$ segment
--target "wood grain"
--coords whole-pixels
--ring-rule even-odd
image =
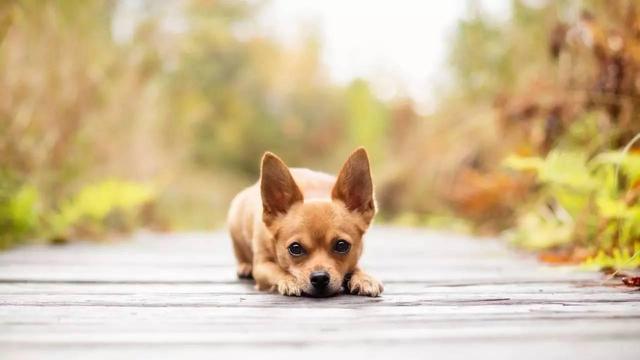
[[[474,239],[459,235],[413,229],[376,227],[368,235],[363,265],[385,283],[385,292],[380,299],[342,295],[327,299],[295,298],[256,292],[249,282],[236,280],[230,245],[225,232],[177,234],[138,233],[131,240],[99,244],[79,242],[64,247],[31,246],[0,254],[0,359],[58,358],[161,358],[254,355],[263,357],[302,356],[308,357],[347,356],[358,358],[387,358],[401,354],[405,357],[462,358],[598,358],[635,359],[640,351],[640,291],[604,282],[600,274],[571,267],[547,267],[536,262],[531,256],[510,249],[496,239]]]

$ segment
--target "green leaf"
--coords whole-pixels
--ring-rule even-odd
[[[510,156],[505,160],[504,164],[509,167],[516,170],[533,170],[537,172],[538,180],[544,184],[547,184],[567,187],[575,191],[586,192],[593,190],[597,187],[597,183],[586,164],[587,155],[580,152],[570,152],[552,151],[546,158]]]
[[[543,217],[538,214],[532,212],[524,215],[518,221],[518,226],[515,231],[510,234],[512,242],[529,249],[537,250],[546,249],[561,245],[571,243],[574,228],[573,222],[563,222],[556,219],[551,219]]]
[[[50,237],[63,236],[72,228],[83,222],[87,222],[100,227],[107,217],[116,211],[133,212],[142,205],[152,200],[155,195],[155,190],[149,185],[118,180],[108,180],[95,184],[89,185],[80,190],[75,196],[62,203],[58,211],[48,215]]]
[[[517,155],[510,155],[503,161],[503,165],[514,170],[525,171],[531,171],[529,170],[538,171],[541,169],[544,164],[544,159],[537,157],[524,157]]]
[[[629,178],[630,184],[640,180],[640,155],[633,153],[625,153],[621,151],[607,151],[609,152],[604,152],[595,157],[591,162],[594,166],[605,165],[613,165],[620,166],[620,169],[623,174]]]

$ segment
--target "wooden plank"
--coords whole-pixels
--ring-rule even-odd
[[[370,315],[380,319],[404,316],[408,319],[419,318],[429,319],[436,317],[471,319],[478,316],[484,319],[499,318],[510,315],[523,319],[558,317],[566,316],[570,318],[601,314],[605,317],[620,318],[626,317],[633,319],[637,316],[638,307],[628,303],[598,303],[585,306],[569,306],[561,304],[497,304],[489,302],[474,306],[447,304],[412,306],[367,307],[362,305],[351,307],[333,307],[320,301],[300,301],[297,306],[290,305],[277,307],[249,306],[135,306],[66,306],[48,307],[12,305],[0,306],[1,324],[27,321],[43,323],[49,320],[55,324],[65,319],[83,321],[87,320],[105,322],[114,321],[126,321],[130,323],[153,321],[157,319],[164,321],[171,319],[194,321],[199,319],[215,321],[222,318],[241,319],[250,317],[263,319],[294,322],[300,319],[316,318],[326,322],[327,317],[334,319],[345,317],[351,319],[366,315]],[[238,302],[243,302],[242,298],[238,298]]]
[[[8,305],[41,306],[199,306],[243,306],[247,307],[258,306],[304,306],[318,303],[317,299],[308,299],[294,300],[279,296],[250,293],[244,294],[213,293],[195,294],[154,294],[144,293],[142,294],[83,294],[33,294],[23,295],[13,294],[3,295],[0,301],[0,306]],[[586,305],[602,303],[628,303],[632,306],[640,306],[637,293],[618,293],[565,293],[561,294],[549,293],[538,294],[532,293],[524,294],[512,293],[508,295],[502,294],[445,293],[411,294],[389,294],[384,297],[374,299],[352,296],[338,296],[324,300],[318,304],[322,306],[339,307],[366,306],[370,307],[391,306],[450,305],[464,305],[468,306],[490,304],[518,305],[523,304],[539,304]]]
[[[484,357],[499,359],[539,360],[542,353],[545,359],[556,359],[563,360],[575,358],[576,352],[580,349],[581,360],[604,359],[615,357],[615,359],[635,359],[634,355],[640,350],[640,346],[635,339],[599,340],[576,342],[565,342],[552,340],[528,341],[521,339],[509,339],[508,343],[497,341],[469,341],[463,346],[456,342],[442,341],[412,343],[409,348],[404,342],[395,346],[386,342],[348,343],[337,346],[328,346],[322,344],[299,347],[288,344],[271,346],[267,348],[262,344],[244,344],[240,347],[233,344],[217,344],[215,347],[201,344],[185,344],[178,346],[171,344],[154,344],[153,359],[164,359],[221,358],[285,358],[324,359],[328,358],[369,359],[384,359],[402,357],[408,358],[422,356],[437,359],[473,359]],[[104,359],[108,360],[121,358],[132,359],[149,359],[150,349],[148,344],[28,344],[16,344],[5,347],[4,360],[19,360],[42,359],[45,353],[47,359]]]
[[[495,358],[597,358],[601,355],[635,359],[640,348],[640,292],[625,287],[604,285],[602,275],[570,267],[556,268],[540,265],[531,256],[511,250],[495,239],[473,239],[464,236],[420,230],[377,227],[368,234],[364,263],[370,271],[385,282],[386,290],[382,298],[339,296],[326,299],[294,298],[254,291],[251,283],[236,280],[231,249],[226,233],[158,234],[138,233],[133,240],[99,244],[80,243],[59,247],[32,246],[0,254],[0,350],[5,358],[110,358],[123,356],[165,358],[189,355],[298,356],[303,348],[305,358],[339,349],[331,356],[388,357],[411,351],[438,357],[467,358],[485,351]]]
[[[0,343],[25,344],[71,344],[75,343],[96,344],[172,344],[176,345],[197,344],[212,346],[226,344],[244,345],[248,344],[268,346],[287,344],[300,347],[312,345],[329,345],[338,346],[348,343],[361,343],[374,342],[395,345],[423,342],[452,341],[463,343],[469,341],[494,341],[507,343],[511,340],[522,338],[532,341],[547,339],[584,342],[590,341],[640,338],[640,324],[631,322],[619,323],[610,321],[601,323],[592,322],[594,326],[585,326],[586,323],[577,322],[578,326],[565,326],[557,322],[548,323],[536,322],[535,327],[529,328],[526,323],[497,323],[489,328],[482,324],[450,326],[417,326],[388,329],[378,328],[369,324],[365,326],[356,326],[352,329],[326,324],[319,330],[317,323],[313,326],[268,325],[256,328],[259,332],[246,332],[246,326],[222,328],[212,330],[207,326],[202,326],[198,329],[167,331],[159,331],[151,327],[145,326],[135,330],[122,327],[117,327],[109,331],[84,328],[79,331],[67,331],[63,333],[51,327],[40,332],[30,330],[24,333],[16,331],[0,334]],[[296,332],[303,332],[305,336],[291,336]]]
[[[143,268],[99,266],[90,266],[91,272],[86,271],[88,266],[79,266],[71,265],[63,267],[52,267],[45,265],[9,265],[0,267],[0,282],[103,282],[236,282],[234,266],[229,266],[225,268],[202,268],[194,269],[178,267],[149,267]],[[527,269],[503,271],[499,269],[495,270],[463,270],[451,269],[444,271],[440,269],[422,269],[418,273],[415,269],[405,270],[400,269],[386,270],[370,267],[369,272],[385,283],[398,282],[417,282],[440,283],[445,282],[468,283],[506,283],[552,281],[578,281],[589,280],[591,284],[597,284],[602,278],[589,273],[574,273],[540,272]]]
[[[215,282],[207,283],[158,283],[148,284],[126,283],[94,283],[20,282],[0,283],[0,295],[57,294],[74,294],[78,295],[101,294],[109,295],[146,294],[257,294],[250,281],[234,281],[226,283]],[[406,295],[415,294],[483,294],[489,296],[515,294],[619,294],[637,294],[637,290],[622,286],[598,286],[583,282],[573,284],[558,281],[556,282],[528,282],[520,283],[516,286],[512,283],[470,284],[453,283],[449,284],[433,284],[429,282],[391,282],[386,286],[384,299],[392,295],[402,294]]]

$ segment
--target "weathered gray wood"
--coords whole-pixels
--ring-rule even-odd
[[[252,285],[249,281],[233,281],[235,282],[205,283],[155,283],[149,284],[127,283],[103,283],[9,282],[0,283],[0,295],[53,294],[89,295],[94,294],[116,295],[137,294],[233,294],[243,295],[253,294]],[[577,282],[575,286],[567,286],[567,282],[523,282],[514,287],[512,283],[471,284],[439,284],[411,282],[387,282],[387,288],[384,293],[388,295],[403,294],[486,294],[548,294],[552,295],[563,294],[613,294],[637,294],[637,290],[630,288],[607,286],[600,286],[598,282],[593,282],[593,285],[585,285],[585,282]]]
[[[508,339],[508,345],[500,341],[470,341],[461,346],[459,342],[433,341],[412,342],[410,348],[406,343],[368,342],[364,346],[360,343],[344,343],[337,346],[312,346],[300,347],[289,344],[272,344],[266,347],[262,344],[243,344],[241,351],[236,344],[219,344],[212,350],[213,346],[206,344],[183,344],[179,346],[172,344],[154,344],[153,359],[180,359],[239,358],[246,359],[257,358],[262,359],[277,358],[281,359],[294,358],[352,359],[356,358],[377,359],[413,358],[477,359],[481,358],[504,359],[558,359],[563,360],[575,358],[577,348],[554,340],[545,340],[529,341],[521,339]],[[46,359],[122,359],[149,359],[150,347],[146,344],[119,344],[115,346],[107,346],[67,344],[39,344],[26,347],[20,343],[6,346],[6,360],[20,360],[41,359],[46,352]],[[580,360],[613,358],[611,349],[617,349],[614,354],[631,354],[639,350],[638,341],[634,339],[620,339],[613,341],[605,340],[579,343]]]
[[[539,264],[531,256],[507,248],[501,241],[419,230],[377,227],[368,236],[363,265],[385,283],[385,294],[376,299],[344,295],[326,299],[292,298],[255,291],[249,282],[236,280],[230,244],[225,233],[162,234],[140,233],[131,240],[100,244],[80,243],[59,247],[31,246],[0,254],[0,359],[57,358],[163,358],[237,355],[269,357],[296,356],[342,356],[380,358],[409,354],[420,357],[560,358],[636,358],[640,350],[640,291],[603,282],[602,275],[571,267],[550,267]]]

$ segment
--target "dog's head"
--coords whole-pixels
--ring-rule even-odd
[[[332,189],[330,201],[309,199],[305,201],[302,193],[286,165],[277,157],[270,153],[265,154],[262,160],[261,175],[261,189],[263,208],[263,221],[274,237],[276,261],[280,266],[294,276],[305,293],[312,296],[327,296],[337,293],[341,288],[346,276],[353,271],[362,252],[362,238],[375,214],[375,207],[368,155],[362,147],[353,152],[343,166]]]

